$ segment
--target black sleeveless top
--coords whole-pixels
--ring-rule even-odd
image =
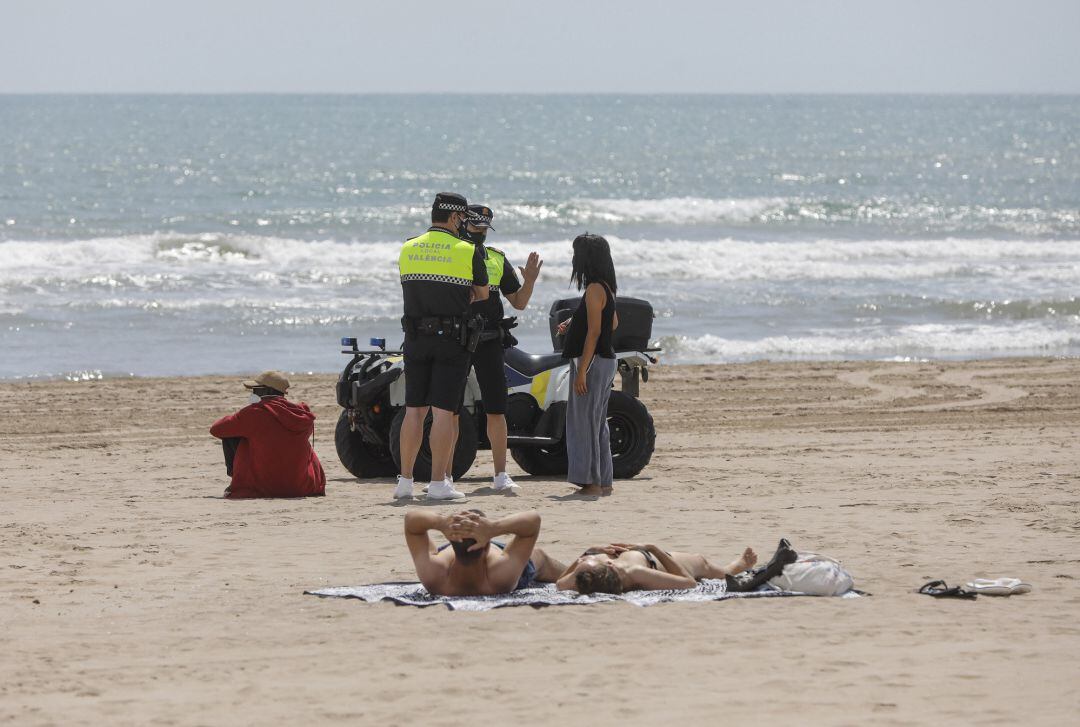
[[[587,305],[584,294],[572,317],[566,336],[562,353],[564,358],[576,358],[582,356],[585,341],[588,331],[588,322]],[[606,284],[601,283],[606,295],[606,301],[601,314],[601,332],[596,346],[595,355],[602,358],[611,359],[616,358],[612,343],[615,306],[615,298]]]

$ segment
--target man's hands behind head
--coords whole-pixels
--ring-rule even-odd
[[[444,533],[449,539],[459,541],[470,539],[476,540],[475,544],[469,548],[470,552],[484,548],[496,534],[492,521],[480,514],[472,511],[464,511],[450,517],[448,531]]]

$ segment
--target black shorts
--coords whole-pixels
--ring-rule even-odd
[[[475,370],[485,412],[489,414],[505,414],[507,405],[507,385],[504,367],[504,350],[502,342],[498,339],[480,343],[476,350],[472,355],[472,366]]]
[[[406,406],[411,407],[431,406],[456,413],[462,403],[470,362],[469,354],[456,338],[433,335],[406,335],[403,351],[406,382]]]

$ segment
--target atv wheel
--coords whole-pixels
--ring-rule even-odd
[[[557,475],[565,477],[568,470],[568,459],[564,441],[550,448],[530,447],[516,447],[511,449],[511,455],[515,462],[528,474],[538,476],[552,476]]]
[[[615,479],[630,479],[639,474],[649,462],[655,446],[655,429],[652,418],[647,409],[638,399],[620,391],[611,391],[607,415],[610,435],[613,464],[613,475]],[[515,462],[531,475],[542,476],[566,476],[568,469],[568,458],[564,441],[550,448],[524,447],[512,448],[511,454]]]
[[[630,479],[640,473],[650,461],[655,445],[655,429],[652,417],[643,403],[638,399],[620,391],[611,391],[607,415],[610,432],[614,479]]]
[[[475,459],[478,445],[478,433],[473,417],[464,407],[459,413],[459,435],[455,451],[453,455],[452,473],[455,480],[464,475],[471,467]],[[431,453],[429,439],[433,419],[429,412],[424,422],[423,439],[413,469],[413,479],[417,482],[429,482],[431,478]],[[400,434],[406,410],[403,406],[395,416],[391,426],[390,437],[391,454],[396,467],[400,472]]]
[[[347,470],[356,477],[361,479],[391,476],[397,473],[397,468],[388,448],[378,446],[364,441],[360,432],[351,430],[347,411],[342,411],[335,429],[335,443],[338,457]]]

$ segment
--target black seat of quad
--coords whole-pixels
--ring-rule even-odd
[[[532,377],[545,371],[567,363],[560,353],[536,355],[526,353],[515,347],[505,350],[505,363],[518,372],[526,376]]]

